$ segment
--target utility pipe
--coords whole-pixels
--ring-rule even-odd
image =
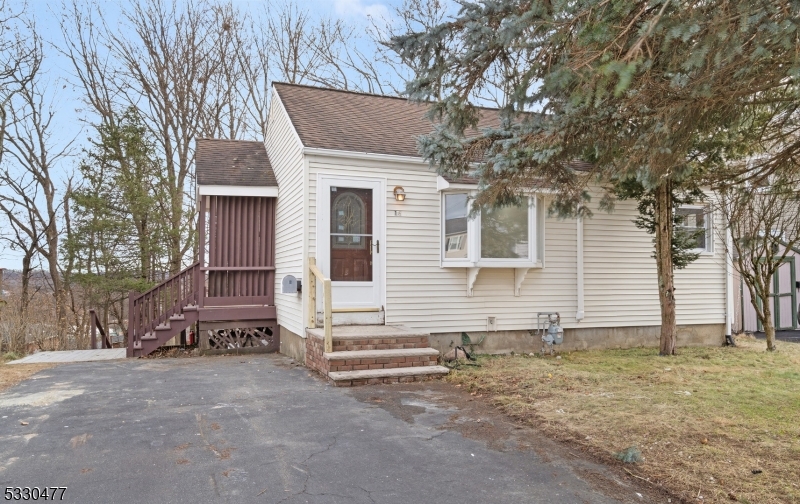
[[[726,233],[725,238],[726,242],[725,249],[726,300],[725,338],[726,344],[733,345],[732,332],[732,322],[734,311],[732,265],[732,237],[730,229],[726,221]]]
[[[576,257],[577,294],[577,305],[576,322],[583,320],[585,316],[584,309],[584,226],[583,219],[580,213],[582,206],[579,206],[576,227],[576,240],[577,244]]]

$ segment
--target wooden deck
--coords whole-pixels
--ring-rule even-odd
[[[9,364],[58,363],[81,362],[113,360],[126,358],[126,348],[115,348],[113,349],[81,350],[63,351],[50,351],[38,352],[27,356],[21,359],[9,362]]]

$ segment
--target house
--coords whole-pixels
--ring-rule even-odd
[[[461,343],[461,332],[485,336],[480,352],[532,352],[541,350],[541,338],[536,334],[538,313],[558,313],[564,330],[563,350],[658,345],[660,311],[651,237],[634,226],[635,203],[622,201],[611,215],[595,208],[592,219],[561,219],[547,215],[549,194],[530,194],[527,206],[485,209],[474,217],[468,215],[469,198],[478,189],[474,179],[451,180],[438,176],[418,154],[415,138],[432,130],[423,106],[398,98],[288,84],[274,84],[265,144],[204,139],[197,143],[197,182],[199,201],[200,257],[173,289],[182,289],[188,311],[177,302],[153,320],[145,320],[134,306],[131,313],[141,321],[134,333],[154,338],[137,352],[158,344],[178,327],[199,320],[201,343],[211,347],[272,345],[342,384],[413,378],[424,371],[434,372],[437,352]],[[701,258],[677,274],[679,345],[720,345],[724,340],[730,295],[726,262],[704,207],[685,209],[694,216],[685,223],[702,229]],[[483,110],[486,125],[496,121],[492,110]],[[378,351],[394,351],[393,357],[373,355]]]
[[[772,280],[770,297],[769,301],[774,325],[776,330],[798,330],[798,304],[797,291],[800,286],[800,277],[797,273],[796,259],[800,256],[800,251],[792,247],[787,253]],[[734,270],[733,274],[734,292],[734,317],[733,328],[734,332],[746,331],[751,332],[763,332],[763,327],[757,317],[756,311],[752,304],[750,291],[738,271]],[[781,245],[777,253],[782,255],[786,249]]]

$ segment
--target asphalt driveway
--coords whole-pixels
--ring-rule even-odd
[[[780,330],[776,332],[776,340],[780,341],[796,343],[800,343],[800,330]],[[766,340],[766,336],[764,332],[756,332],[754,334],[757,339]]]
[[[442,382],[347,389],[335,388],[278,354],[241,357],[141,360],[66,364],[44,371],[0,395],[0,487],[67,486],[63,502],[98,503],[127,502],[190,503],[220,502],[307,503],[585,503],[656,502],[654,495],[617,472],[590,462],[539,435],[536,431],[511,424],[485,404]]]

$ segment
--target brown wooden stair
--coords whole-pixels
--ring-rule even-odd
[[[146,356],[195,323],[199,320],[199,311],[197,303],[199,286],[201,281],[199,262],[197,262],[144,293],[140,294],[131,293],[129,297],[128,345],[127,357]]]
[[[437,365],[439,352],[429,346],[429,335],[401,326],[374,325],[376,326],[333,326],[333,352],[324,353],[324,329],[307,329],[306,348],[306,365],[324,375],[337,386],[351,386],[384,383],[399,383],[417,381],[446,375],[450,371],[445,367]]]

